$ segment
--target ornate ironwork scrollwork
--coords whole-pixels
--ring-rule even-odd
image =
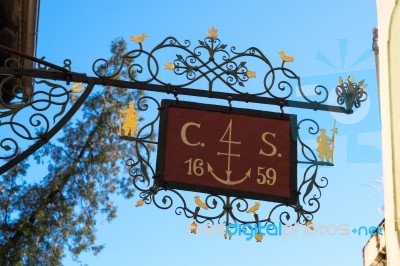
[[[7,149],[13,153],[9,155],[0,155],[0,159],[13,158],[19,151],[19,145],[15,138],[19,137],[20,139],[29,141],[39,139],[47,133],[51,126],[64,111],[69,98],[67,94],[71,93],[64,87],[48,81],[38,81],[34,80],[34,84],[41,84],[49,86],[47,90],[35,91],[28,95],[19,96],[17,92],[25,89],[20,85],[16,85],[12,88],[12,92],[16,99],[23,99],[27,97],[32,98],[31,102],[24,104],[21,103],[16,105],[4,103],[1,99],[2,109],[0,112],[0,127],[2,128],[2,132],[10,131],[8,135],[13,137],[13,147]],[[0,91],[5,90],[6,84],[9,82],[22,84],[21,80],[25,78],[10,76],[2,81],[0,85]],[[52,106],[58,106],[60,107],[50,119],[48,119],[47,114],[43,114]],[[28,109],[31,109],[27,112],[22,112]],[[28,121],[27,125],[22,121]],[[28,119],[25,118],[28,114]]]
[[[94,62],[92,68],[96,77],[87,77],[86,74],[71,72],[71,61],[67,59],[62,67],[38,58],[23,54],[18,51],[0,45],[0,49],[14,55],[37,63],[37,68],[29,69],[19,66],[17,60],[11,59],[6,61],[5,67],[0,66],[0,74],[4,77],[0,82],[0,125],[3,129],[8,126],[10,132],[23,141],[37,141],[27,151],[20,148],[21,141],[9,136],[0,137],[0,159],[12,160],[0,167],[0,173],[3,173],[35,151],[49,139],[69,120],[89,94],[94,85],[98,84],[126,88],[135,88],[148,91],[172,93],[182,95],[217,98],[231,101],[238,101],[278,105],[281,109],[286,106],[351,114],[353,105],[358,108],[367,97],[363,80],[357,84],[351,80],[346,83],[341,80],[336,88],[338,104],[345,103],[346,107],[326,105],[328,90],[322,85],[316,85],[312,94],[303,90],[300,77],[286,65],[295,60],[281,51],[280,56],[281,62],[280,66],[273,66],[272,62],[257,48],[251,47],[239,53],[233,45],[230,49],[218,39],[217,29],[208,31],[208,36],[198,42],[197,46],[191,47],[192,43],[188,40],[181,42],[172,36],[166,38],[149,51],[142,48],[147,34],[130,37],[139,47],[126,53],[120,52],[120,61],[109,64],[107,59],[99,59]],[[68,112],[66,106],[70,93],[80,93],[78,87],[73,91],[49,81],[50,79],[67,82],[82,82],[88,85],[76,104]],[[123,72],[128,74],[130,80],[118,80],[114,78]],[[196,83],[204,87],[204,81],[209,88],[204,90],[187,87]],[[292,100],[295,89],[302,95],[303,101]],[[23,123],[16,121],[24,112],[30,118]],[[45,90],[33,89],[33,84],[49,87]],[[50,108],[60,108],[49,115]],[[56,123],[56,119],[60,119],[61,123]],[[169,82],[173,79],[174,83]]]
[[[71,72],[71,60],[65,60],[62,67],[47,62],[42,59],[34,58],[2,46],[0,48],[16,55],[21,56],[38,64],[35,69],[23,69],[15,59],[6,60],[5,68],[1,67],[0,74],[5,76],[0,83],[0,152],[0,159],[9,161],[0,168],[1,174],[36,150],[45,143],[67,122],[83,103],[95,84],[109,85],[124,88],[135,88],[149,91],[173,93],[178,102],[177,94],[201,97],[211,97],[228,100],[231,111],[231,101],[239,101],[278,105],[281,109],[285,106],[337,112],[350,114],[354,105],[357,109],[367,98],[364,82],[355,83],[350,75],[346,83],[340,78],[336,91],[338,105],[345,104],[345,108],[323,104],[328,100],[328,90],[323,85],[317,85],[312,93],[303,91],[300,77],[286,66],[295,59],[280,51],[281,64],[276,66],[257,48],[251,47],[239,53],[234,45],[229,49],[220,40],[216,29],[211,28],[207,36],[194,47],[188,39],[182,42],[173,37],[166,38],[149,51],[142,49],[146,34],[132,36],[131,40],[137,43],[139,47],[120,56],[121,60],[111,66],[106,59],[98,59],[91,66],[96,77],[88,77],[84,74]],[[321,131],[318,125],[313,119],[304,119],[292,126],[301,152],[296,163],[306,165],[302,179],[298,179],[296,203],[260,203],[237,197],[207,194],[190,202],[183,196],[180,190],[164,187],[154,169],[151,157],[154,145],[159,144],[153,139],[156,126],[161,114],[158,111],[154,118],[137,130],[126,127],[131,134],[120,138],[135,141],[135,158],[127,161],[132,182],[140,194],[136,205],[153,204],[161,209],[175,208],[175,213],[194,220],[194,223],[228,224],[235,221],[244,224],[268,225],[279,222],[285,225],[302,224],[309,225],[320,206],[321,191],[328,185],[328,178],[318,176],[319,166],[333,166],[333,156],[326,151],[318,151],[318,157],[302,137],[305,133],[312,136]],[[160,111],[161,106],[155,98],[145,96],[136,101],[137,111],[149,111],[149,106],[153,105]],[[83,92],[74,105],[68,109],[68,104],[71,94]],[[48,81],[50,79],[65,81],[68,86],[71,81],[78,83],[71,88]],[[122,70],[128,74],[130,80],[115,80]],[[188,88],[193,84],[206,84],[207,90]],[[302,95],[303,101],[293,101],[295,89]],[[10,98],[17,100],[18,104],[6,101],[6,92]],[[261,218],[257,213],[263,213]],[[24,150],[21,145],[28,147]]]
[[[5,67],[15,69],[14,74],[4,74],[0,84],[0,160],[5,161],[0,167],[2,173],[25,158],[47,142],[73,115],[89,94],[95,84],[85,87],[73,86],[70,88],[45,79],[32,78],[25,74],[25,70],[19,66],[17,58],[9,58],[5,63]],[[46,62],[42,59],[36,59],[38,64],[37,69],[45,73],[59,73],[64,71],[70,73],[71,60],[64,60],[64,66],[60,67]],[[72,94],[80,94],[81,95],[72,109],[69,105]],[[4,95],[9,94],[12,101],[6,101]],[[82,95],[80,93],[86,90]]]
[[[297,223],[310,226],[315,214],[320,208],[321,191],[328,185],[328,179],[324,177],[318,177],[318,170],[320,166],[332,166],[332,163],[320,161],[312,149],[303,138],[303,134],[316,135],[320,130],[318,125],[313,119],[304,119],[293,126],[301,151],[300,155],[302,159],[298,163],[307,165],[304,171],[303,178],[297,181],[297,199],[294,204],[282,203],[275,204],[250,200],[242,198],[212,194],[201,194],[204,199],[196,198],[190,203],[191,196],[184,197],[181,191],[176,189],[162,186],[158,181],[158,177],[151,166],[149,152],[144,149],[144,155],[140,155],[141,149],[135,150],[138,154],[137,159],[131,159],[127,161],[132,181],[139,192],[139,199],[136,206],[141,206],[145,204],[153,204],[163,210],[174,208],[176,214],[193,220],[193,227],[196,223],[219,224],[227,225],[234,222],[245,224],[267,225],[279,222],[283,225],[293,225]],[[144,128],[151,128],[150,133],[153,130],[155,123],[159,122],[160,113],[149,123],[139,130],[138,136],[132,139],[125,137],[125,139],[137,141],[139,147],[143,147],[150,135],[143,137],[139,136]],[[154,102],[159,110],[161,105],[153,98],[146,98]],[[150,176],[145,168],[139,169],[141,165],[149,166]],[[261,204],[268,206],[266,210],[262,210]],[[194,192],[184,192],[194,196]],[[264,213],[260,218],[258,213]],[[141,107],[138,101],[138,110]]]
[[[346,83],[340,76],[339,81],[339,85],[337,85],[335,90],[337,95],[337,101],[339,105],[345,104],[345,106],[348,111],[352,111],[353,106],[357,108],[361,107],[361,102],[366,101],[367,97],[366,88],[367,84],[364,84],[364,80],[362,80],[358,83],[354,81],[352,76],[349,76]]]
[[[167,37],[150,51],[143,50],[142,42],[138,42],[139,48],[132,50],[122,56],[122,60],[115,69],[110,70],[106,59],[99,59],[94,62],[92,69],[97,76],[111,78],[119,74],[125,64],[129,71],[131,80],[137,82],[159,84],[167,88],[171,85],[166,72],[172,72],[178,77],[185,77],[181,80],[174,79],[174,88],[185,88],[202,80],[206,80],[210,98],[216,90],[215,85],[217,81],[225,86],[220,91],[234,93],[241,95],[264,96],[279,100],[288,100],[297,87],[305,102],[314,103],[322,104],[328,100],[328,90],[322,85],[315,86],[313,98],[305,95],[311,95],[303,91],[300,78],[294,71],[286,67],[286,63],[291,61],[281,55],[282,63],[280,67],[274,67],[270,60],[257,48],[251,47],[242,52],[237,52],[233,45],[228,51],[227,45],[222,43],[220,39],[213,37],[207,37],[203,40],[198,40],[198,45],[191,49],[191,43],[188,39],[182,43],[173,37]],[[160,52],[172,55],[169,59],[156,54]],[[259,81],[247,85],[251,79]],[[263,72],[258,71],[256,75],[255,68],[263,69]],[[164,59],[170,61],[162,63],[158,61]],[[169,48],[174,52],[168,53]]]
[[[156,117],[138,129],[134,137],[122,136],[120,138],[128,140],[135,141],[135,151],[136,159],[130,159],[126,162],[130,169],[129,174],[135,177],[134,184],[136,185],[136,179],[140,178],[141,182],[146,181],[147,185],[151,184],[150,183],[150,177],[155,177],[155,171],[150,161],[152,146],[150,146],[158,143],[153,140],[155,129],[156,122],[159,120],[159,113],[157,113]],[[152,97],[148,96],[143,96],[138,99],[137,103],[137,110],[142,111],[147,111],[149,107],[149,104],[156,104],[157,110],[160,109],[160,105],[156,99]],[[139,187],[135,187],[139,190],[141,190]]]

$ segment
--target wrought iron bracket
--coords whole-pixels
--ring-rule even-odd
[[[14,55],[0,67],[0,130],[8,135],[0,135],[0,160],[6,162],[0,165],[0,174],[4,173],[36,151],[56,134],[71,118],[88,97],[95,85],[103,85],[150,92],[173,94],[178,103],[178,95],[227,100],[231,110],[233,101],[272,105],[278,106],[281,111],[286,107],[351,114],[354,107],[358,108],[367,97],[363,81],[356,83],[350,75],[346,83],[340,78],[336,90],[338,106],[326,104],[329,93],[324,86],[318,85],[310,92],[305,92],[302,87],[301,78],[293,71],[287,67],[294,59],[281,51],[280,56],[281,63],[276,66],[257,48],[251,47],[242,52],[237,52],[234,46],[229,49],[221,42],[215,29],[211,28],[208,33],[208,37],[198,41],[198,45],[192,48],[190,41],[186,40],[182,43],[172,36],[166,38],[150,50],[144,50],[143,45],[146,35],[130,37],[138,47],[122,55],[120,62],[112,70],[106,59],[96,59],[92,66],[94,76],[71,71],[71,60],[64,60],[64,66],[59,66],[38,58],[26,55],[4,46],[0,46],[1,50]],[[161,209],[172,208],[174,197],[180,199],[181,205],[175,208],[176,214],[185,216],[201,223],[218,221],[228,224],[232,221],[237,221],[242,223],[271,224],[275,215],[284,224],[292,224],[297,222],[308,225],[319,208],[320,190],[328,185],[326,177],[318,178],[317,174],[319,166],[332,166],[333,164],[319,160],[312,149],[302,140],[300,132],[297,137],[303,156],[296,163],[306,165],[304,175],[297,188],[298,199],[295,204],[279,204],[270,208],[267,217],[260,219],[257,213],[252,216],[245,212],[250,208],[247,199],[209,195],[205,198],[205,205],[215,213],[210,215],[197,207],[193,209],[178,190],[163,188],[150,162],[150,152],[145,144],[158,144],[150,139],[160,115],[139,129],[135,137],[120,137],[125,140],[135,141],[137,150],[137,158],[127,161],[134,184],[140,192],[140,199],[136,206],[153,203]],[[319,132],[319,125],[312,119],[303,119],[297,125],[297,131],[303,129],[304,124],[311,123],[307,128],[308,134],[314,135]],[[136,104],[139,111],[148,111],[148,105],[143,101],[152,101],[161,113],[160,104],[152,97],[144,96]],[[37,63],[35,68],[24,68],[15,57],[26,59]],[[114,78],[124,69],[128,69],[129,80],[118,80]],[[69,101],[72,94],[79,96],[77,101],[71,107]],[[3,96],[7,93],[13,97],[15,102],[8,102]],[[60,84],[60,80],[68,85],[72,82],[77,84],[69,88]],[[295,89],[302,98],[300,102],[294,95]],[[30,91],[23,86],[30,82]],[[256,76],[256,71],[249,69],[261,69]],[[163,192],[172,194],[162,196]]]

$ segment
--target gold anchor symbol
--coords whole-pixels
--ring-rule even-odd
[[[228,185],[236,185],[241,183],[251,176],[251,168],[246,172],[244,177],[241,179],[236,181],[232,181],[230,180],[232,172],[231,169],[231,158],[232,156],[236,157],[240,157],[240,154],[236,154],[232,153],[232,144],[241,144],[241,141],[232,141],[232,119],[231,119],[227,128],[225,132],[219,141],[219,142],[228,143],[228,152],[217,152],[217,155],[223,155],[227,156],[227,170],[225,170],[226,174],[226,180],[219,177],[215,174],[213,169],[210,164],[210,163],[207,162],[207,170],[215,179],[221,183]],[[228,140],[224,139],[228,134]]]

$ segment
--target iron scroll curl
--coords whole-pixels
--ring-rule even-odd
[[[92,68],[95,75],[102,78],[112,78],[118,75],[125,67],[128,71],[131,81],[149,84],[158,84],[166,87],[170,86],[170,77],[164,74],[170,72],[183,79],[174,79],[174,88],[186,88],[204,80],[210,97],[215,92],[227,92],[245,96],[263,96],[277,100],[289,100],[297,87],[304,101],[310,103],[324,104],[328,98],[328,90],[322,85],[315,86],[312,98],[308,96],[310,92],[304,92],[301,83],[301,78],[292,70],[286,66],[287,62],[283,61],[280,67],[275,67],[265,54],[255,47],[251,47],[239,53],[234,45],[230,49],[217,37],[208,37],[198,41],[198,45],[191,48],[192,44],[188,39],[182,43],[174,37],[167,37],[149,51],[143,49],[143,44],[138,42],[139,48],[128,52],[122,56],[116,67],[111,70],[106,59],[97,59],[93,64]],[[159,58],[168,59],[157,55],[161,53],[170,54],[169,62],[161,62]],[[255,73],[254,67],[265,69],[259,78],[261,72]],[[217,82],[224,85],[222,89],[215,88]]]

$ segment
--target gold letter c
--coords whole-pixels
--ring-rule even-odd
[[[200,128],[201,124],[198,124],[193,122],[189,122],[185,124],[184,124],[181,130],[181,138],[183,142],[184,143],[189,146],[197,146],[201,144],[200,142],[194,143],[190,143],[187,138],[186,133],[188,127],[191,126],[197,126],[195,127]]]

